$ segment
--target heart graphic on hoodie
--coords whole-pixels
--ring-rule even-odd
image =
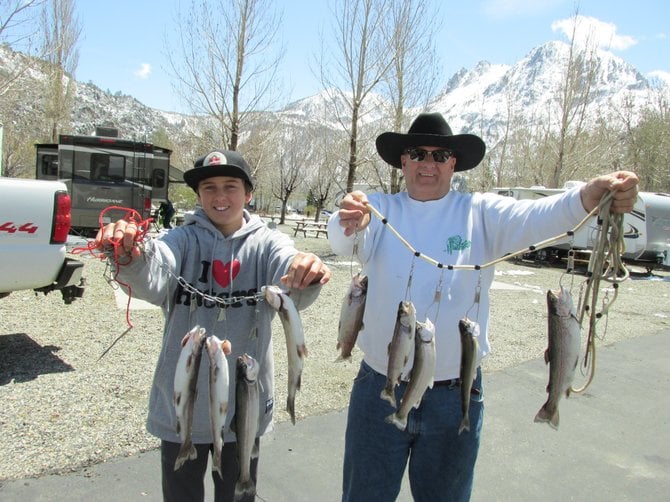
[[[232,262],[224,263],[219,260],[214,260],[212,267],[212,274],[215,280],[220,286],[225,287],[229,286],[230,282],[238,275],[240,268],[240,263],[236,258]]]

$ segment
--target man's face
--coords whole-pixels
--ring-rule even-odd
[[[456,163],[456,158],[452,155],[447,157],[445,162],[436,162],[431,152],[445,150],[444,148],[428,146],[414,148],[414,153],[403,153],[400,159],[408,193],[411,198],[421,201],[436,200],[445,196],[450,191],[450,186]],[[423,156],[423,160],[418,159]]]
[[[226,236],[230,235],[243,226],[243,207],[250,202],[252,196],[250,192],[246,192],[245,185],[242,179],[228,176],[216,176],[202,180],[198,186],[198,201],[205,212],[214,225]]]

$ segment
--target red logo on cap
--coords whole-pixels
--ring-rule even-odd
[[[214,154],[208,159],[208,165],[220,165],[221,163],[221,159],[218,155]]]

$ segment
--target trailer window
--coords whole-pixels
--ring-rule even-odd
[[[124,156],[104,154],[92,154],[90,164],[90,179],[100,181],[124,181],[125,163]]]
[[[125,178],[125,157],[122,156],[110,155],[109,160],[109,175],[111,180],[116,181],[123,181]]]
[[[164,188],[165,184],[166,175],[164,169],[154,169],[152,175],[152,187],[157,188]]]
[[[58,155],[46,155],[46,154],[41,157],[40,173],[45,176],[54,176],[54,177],[58,175]]]

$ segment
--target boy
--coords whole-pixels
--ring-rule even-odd
[[[199,455],[175,471],[174,467],[180,444],[173,402],[174,375],[183,337],[197,324],[209,333],[230,341],[233,351],[228,357],[229,364],[230,392],[222,455],[223,479],[213,472],[216,501],[232,501],[239,470],[236,458],[235,434],[229,429],[235,410],[234,396],[235,362],[238,356],[247,353],[258,361],[260,368],[258,379],[260,391],[259,437],[271,428],[274,382],[271,337],[271,321],[276,311],[265,302],[257,300],[262,286],[280,283],[289,290],[299,310],[311,304],[330,277],[330,270],[315,254],[298,252],[286,234],[268,229],[258,216],[252,215],[243,208],[251,199],[253,187],[249,166],[240,154],[234,151],[218,150],[201,157],[184,175],[185,182],[196,192],[199,206],[192,215],[187,215],[184,224],[147,242],[142,249],[135,241],[137,224],[123,220],[108,224],[97,234],[96,245],[104,250],[119,241],[119,263],[131,262],[119,267],[117,279],[130,285],[134,296],[162,307],[165,318],[162,347],[151,390],[147,426],[149,432],[161,439],[162,482],[164,501],[204,500],[203,480],[213,441],[209,423],[208,382],[208,364],[206,356],[202,358],[197,386],[199,390],[195,406],[192,437]],[[258,458],[252,462],[252,476],[255,483]],[[243,500],[254,500],[253,495]]]

